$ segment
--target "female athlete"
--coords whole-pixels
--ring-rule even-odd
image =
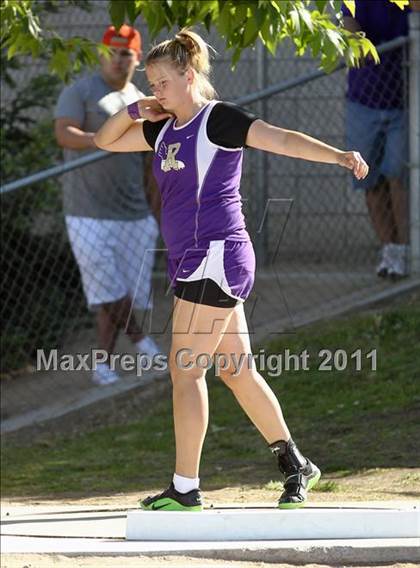
[[[154,151],[154,172],[162,197],[161,229],[168,252],[168,272],[174,292],[174,306],[171,349],[169,359],[173,391],[173,406],[176,449],[176,463],[172,484],[162,493],[145,499],[140,503],[143,509],[197,511],[203,507],[199,486],[199,464],[208,421],[208,395],[204,368],[195,362],[200,354],[225,357],[219,373],[220,378],[232,391],[240,405],[260,432],[277,459],[284,487],[278,502],[280,508],[296,508],[305,505],[308,491],[320,480],[320,469],[300,453],[292,439],[276,396],[257,370],[253,358],[243,304],[254,284],[255,256],[243,217],[239,190],[244,146],[297,158],[340,165],[351,170],[358,179],[366,178],[368,166],[356,151],[342,151],[304,134],[280,128],[262,120],[234,104],[218,101],[208,78],[210,69],[208,47],[200,36],[185,28],[173,38],[154,46],[145,58],[145,70],[153,95],[128,106],[109,119],[96,134],[94,140],[99,148],[114,152]],[[238,372],[235,363],[242,355],[247,362]]]

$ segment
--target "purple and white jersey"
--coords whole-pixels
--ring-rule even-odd
[[[181,258],[186,250],[194,248],[206,248],[211,241],[218,240],[249,241],[242,209],[242,203],[239,190],[244,146],[249,126],[257,118],[235,105],[215,101],[211,101],[198,112],[187,124],[177,127],[175,117],[154,123],[144,121],[144,132],[146,140],[154,149],[153,172],[160,190],[162,203],[161,220],[161,230],[170,258]]]

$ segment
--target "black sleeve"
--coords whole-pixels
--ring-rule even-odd
[[[229,148],[245,147],[246,143],[246,138],[250,127],[253,122],[259,118],[256,115],[241,107],[232,103],[218,102],[213,108],[210,114],[207,125],[207,134],[210,141],[217,145]]]
[[[146,140],[149,145],[154,149],[157,138],[164,125],[165,125],[168,119],[159,120],[161,121],[153,122],[146,119],[143,123],[143,133]]]

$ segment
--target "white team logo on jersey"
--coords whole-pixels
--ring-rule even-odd
[[[176,156],[181,146],[180,142],[167,145],[163,141],[158,152],[158,156],[162,158],[161,163],[161,170],[165,172],[172,170],[180,170],[185,168],[185,164],[181,160],[177,160]]]

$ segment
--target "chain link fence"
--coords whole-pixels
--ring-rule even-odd
[[[365,157],[371,165],[400,159],[403,165],[398,178],[403,187],[386,187],[387,201],[378,204],[375,219],[371,204],[365,202],[365,191],[356,191],[349,174],[335,166],[312,163],[246,150],[242,184],[245,217],[257,252],[257,278],[252,306],[256,307],[252,322],[261,327],[270,318],[290,330],[309,313],[327,315],[377,294],[388,293],[391,283],[377,277],[375,271],[380,244],[380,231],[389,220],[392,241],[406,243],[409,216],[407,203],[392,204],[393,192],[400,191],[407,197],[409,188],[408,150],[403,149],[407,130],[408,87],[407,76],[410,66],[407,45],[398,48],[400,55],[391,58],[386,75],[390,83],[381,85],[382,101],[369,99],[363,102],[365,107],[380,115],[386,102],[398,94],[401,130],[406,132],[398,143],[388,147],[373,141],[371,154]],[[2,348],[3,354],[2,371],[6,384],[3,406],[5,420],[32,411],[48,402],[64,394],[86,391],[91,385],[86,374],[32,373],[37,349],[49,350],[57,348],[67,352],[87,351],[87,346],[97,346],[94,315],[87,309],[86,292],[87,280],[83,279],[70,244],[62,207],[62,176],[51,178],[2,195]],[[259,48],[246,52],[233,72],[220,39],[212,35],[208,39],[219,54],[214,63],[213,81],[221,99],[236,100],[277,83],[285,83],[300,76],[302,80],[270,97],[254,101],[247,106],[269,122],[290,129],[303,131],[341,148],[347,147],[350,138],[354,143],[352,149],[364,151],[358,144],[365,144],[367,117],[358,124],[349,116],[349,103],[345,96],[348,80],[346,70],[342,69],[327,77],[319,73],[309,81],[315,65],[311,59],[295,58],[287,46],[274,58]],[[26,122],[23,107],[15,144],[12,136],[4,153],[3,184],[32,173],[31,162],[40,170],[63,160],[54,140],[52,109],[62,85],[51,82],[49,96],[31,107],[30,122]],[[79,33],[98,41],[109,21],[103,2],[93,2],[94,9],[89,15],[78,9],[66,10],[65,24],[62,14],[49,15],[50,21],[61,35],[70,36]],[[153,323],[161,334],[171,306],[166,295],[165,258],[162,241],[158,237],[155,256],[149,258],[153,293]],[[12,116],[26,88],[29,94],[46,70],[46,63],[39,62],[9,72],[18,87],[2,89],[2,109],[10,114],[9,134],[13,131]],[[383,128],[392,128],[391,118],[378,117],[375,126],[378,138],[383,140]],[[75,236],[77,240],[96,243],[99,236],[88,230]],[[135,84],[147,93],[143,71],[135,73]],[[94,286],[95,254],[84,260],[93,268],[90,277]],[[145,50],[149,44],[147,29],[140,24]],[[373,185],[385,183],[383,171]],[[137,252],[127,250],[127,258],[134,260]],[[114,157],[96,162],[106,171],[105,163]],[[27,132],[27,141],[22,147],[22,133]],[[152,195],[146,185],[147,200],[151,203]],[[90,165],[81,170],[88,178]],[[115,349],[125,349],[118,342]],[[156,238],[150,234],[149,244]]]

